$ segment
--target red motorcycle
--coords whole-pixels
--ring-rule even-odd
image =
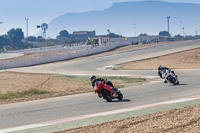
[[[116,98],[118,99],[121,100],[123,99],[123,94],[116,88],[104,83],[105,82],[100,81],[96,81],[94,88],[95,93],[97,93],[100,98],[102,97],[109,102],[113,101],[111,100]]]

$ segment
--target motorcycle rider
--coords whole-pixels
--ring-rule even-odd
[[[114,91],[117,91],[117,88],[114,87],[111,81],[107,81],[107,79],[99,78],[95,78],[97,77],[93,75],[93,76],[90,77],[90,82],[91,82],[93,89],[96,84],[98,80],[99,81],[100,81],[106,84],[111,86],[112,88],[113,86]],[[102,97],[98,95],[100,98]]]
[[[168,70],[173,73],[177,78],[179,76],[175,75],[174,71],[171,71],[171,69],[166,67],[159,66],[158,69],[158,76],[159,74],[160,78],[164,78],[162,76],[162,71]],[[167,80],[165,80],[164,83],[167,83]]]
[[[90,77],[90,81],[92,85],[92,87],[94,87],[96,82],[96,81],[100,81],[106,84],[112,86],[110,87],[114,87],[111,81],[107,81],[107,79],[99,78],[95,78],[97,77],[93,75],[93,76]]]

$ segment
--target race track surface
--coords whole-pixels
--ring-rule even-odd
[[[164,101],[187,97],[191,97],[196,95],[200,93],[200,86],[199,82],[200,70],[176,70],[176,74],[179,76],[180,84],[181,85],[175,86],[169,84],[165,84],[160,80],[156,82],[149,84],[121,89],[121,90],[125,98],[121,101],[116,101],[109,103],[102,99],[98,98],[98,96],[93,93],[81,94],[75,95],[56,98],[19,103],[3,105],[0,105],[0,118],[1,116],[0,125],[0,129],[20,126],[59,119],[77,116],[86,115],[131,107]],[[200,47],[197,41],[189,41],[185,42],[176,43],[168,45],[159,46],[118,54],[86,60],[87,59],[79,60],[69,61],[58,63],[47,64],[29,67],[10,69],[10,71],[24,72],[43,73],[54,73],[84,75],[105,75],[125,75],[136,76],[153,77],[158,80],[157,71],[152,70],[148,71],[140,71],[136,70],[130,71],[120,71],[104,70],[103,67],[136,60],[144,59],[167,54]]]

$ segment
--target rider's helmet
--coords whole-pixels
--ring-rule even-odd
[[[158,70],[161,70],[162,68],[162,66],[160,66],[159,65]]]
[[[90,82],[93,83],[96,81],[96,77],[94,75],[90,77]]]

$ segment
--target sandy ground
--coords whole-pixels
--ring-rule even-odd
[[[0,72],[0,85],[1,83],[0,90],[0,95],[11,91],[12,92],[22,91],[27,90],[34,89],[41,90],[45,90],[53,93],[48,94],[44,94],[36,96],[32,96],[19,98],[9,99],[0,99],[0,104],[10,103],[17,102],[41,99],[52,97],[64,96],[69,95],[81,93],[92,92],[91,86],[89,82],[85,82],[79,81],[69,78],[58,75],[41,74],[25,73],[5,72]],[[88,78],[89,80],[89,75]]]
[[[154,132],[158,133],[163,132],[189,132],[200,132],[200,106],[194,106],[181,109],[176,109],[168,111],[155,114],[138,117],[131,118],[123,120],[86,127],[71,130],[67,130],[60,133],[73,133],[77,132],[86,133],[90,132],[95,133],[119,133],[142,132]],[[76,84],[78,86],[85,86],[81,88],[76,88],[78,93],[87,92],[92,87],[87,83],[79,82],[71,80],[66,78],[58,77],[54,75],[42,74],[30,74],[22,73],[4,72],[0,72],[0,92],[5,93],[8,91],[14,91],[30,89],[31,88],[48,89],[52,91],[56,91],[53,96],[60,96],[63,94],[71,93],[75,90],[71,89],[75,86],[73,86],[70,90],[70,85]],[[158,65],[166,66],[173,69],[200,69],[200,49],[197,49],[188,51],[177,53],[150,59],[122,64],[121,65],[123,69],[157,69]],[[100,54],[81,58],[92,58],[100,56],[113,54],[147,47],[152,46],[158,44],[152,44],[150,45],[145,45],[131,46],[119,48],[113,51]],[[42,98],[53,97],[50,94],[28,98],[27,97],[18,99],[14,99],[14,101],[20,101],[33,100]],[[36,55],[30,54],[19,58],[31,58]],[[0,104],[5,103],[13,102],[13,100],[9,101],[0,100]],[[64,88],[69,88],[69,89],[65,90]]]
[[[196,106],[179,109],[174,109],[172,110],[159,113],[148,115],[137,117],[130,118],[122,120],[99,124],[92,126],[84,127],[58,132],[56,133],[199,133],[200,131],[200,113],[199,115],[200,109],[200,105]]]
[[[121,64],[122,69],[126,69],[130,70],[139,69],[141,70],[146,69],[157,69],[159,65],[164,66],[166,66],[172,69],[200,69],[200,48],[196,49],[183,52],[181,52],[173,54],[162,56],[155,58],[145,60],[137,61]]]

